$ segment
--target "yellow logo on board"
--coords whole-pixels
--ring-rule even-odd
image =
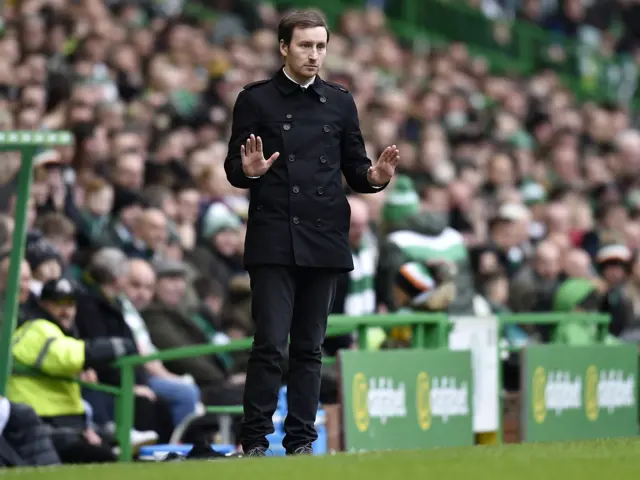
[[[535,371],[532,380],[531,391],[532,389],[532,411],[535,422],[539,424],[544,423],[547,414],[546,403],[546,373],[543,367],[538,367]]]
[[[586,416],[589,421],[597,421],[599,414],[598,389],[599,383],[597,366],[591,365],[586,369],[585,382],[585,412]]]
[[[417,419],[419,427],[424,431],[428,430],[430,428],[432,420],[431,401],[431,385],[429,376],[425,371],[418,374],[416,382],[416,397]]]
[[[354,375],[352,383],[352,405],[354,420],[356,427],[360,432],[364,432],[368,429],[370,420],[369,416],[368,401],[368,394],[367,377],[361,372],[359,372]]]

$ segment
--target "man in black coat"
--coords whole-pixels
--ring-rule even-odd
[[[338,275],[353,268],[348,238],[350,211],[342,186],[342,173],[353,190],[360,193],[374,193],[385,187],[393,176],[399,157],[396,145],[387,147],[373,167],[366,155],[355,103],[349,92],[341,86],[322,80],[318,75],[326,53],[329,34],[324,18],[311,10],[287,14],[277,27],[284,67],[270,79],[247,85],[237,98],[225,168],[228,180],[234,187],[251,189],[244,259],[251,278],[252,310],[256,331],[246,379],[242,439],[243,450],[250,456],[265,456],[269,445],[265,437],[273,431],[272,416],[276,408],[281,378],[280,364],[290,336],[289,358],[288,407],[283,445],[289,454],[308,454],[317,435],[314,425],[320,391],[321,351]]]

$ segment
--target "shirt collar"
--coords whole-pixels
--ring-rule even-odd
[[[292,94],[297,91],[306,91],[309,89],[315,92],[320,97],[324,97],[324,83],[318,75],[314,76],[307,85],[308,88],[303,87],[288,76],[282,67],[281,67],[272,79],[276,87],[281,91],[283,95],[287,95]]]
[[[292,78],[286,71],[287,70],[283,68],[283,72],[287,79],[288,79],[292,82],[299,85],[305,90],[315,82],[316,76],[314,76],[306,82],[303,84],[301,84]]]

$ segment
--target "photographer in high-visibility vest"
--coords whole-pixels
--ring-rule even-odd
[[[78,287],[65,278],[46,282],[43,286],[38,306],[31,310],[32,318],[17,329],[14,335],[12,350],[16,364],[28,367],[34,372],[23,372],[20,368],[10,377],[7,387],[7,396],[11,401],[30,405],[41,418],[52,427],[54,444],[63,463],[89,463],[114,461],[115,457],[110,449],[88,423],[80,385],[64,379],[82,377],[88,379],[96,374],[91,369],[105,366],[119,357],[135,353],[137,348],[129,339],[117,338],[103,338],[87,341],[76,338],[74,331]]]

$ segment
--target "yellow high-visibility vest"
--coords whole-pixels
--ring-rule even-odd
[[[15,361],[50,376],[74,378],[84,370],[85,358],[85,342],[68,336],[55,324],[43,318],[27,322],[14,332],[12,351]],[[7,386],[7,397],[10,401],[30,405],[40,417],[47,417],[74,415],[80,415],[85,413],[80,387],[78,383],[43,376],[15,373],[10,376]]]

